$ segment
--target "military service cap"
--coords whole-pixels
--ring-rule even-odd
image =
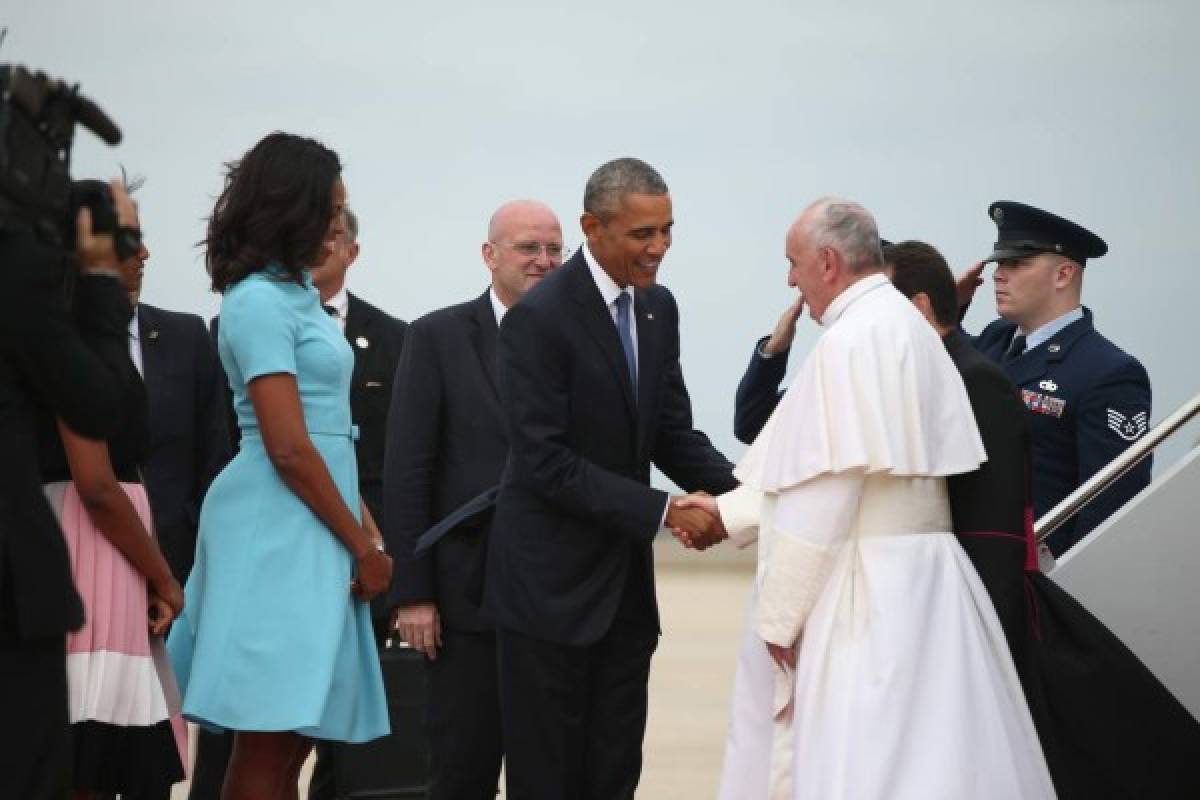
[[[992,254],[984,261],[996,261],[1021,257],[1045,252],[1058,253],[1084,266],[1087,259],[1103,256],[1108,250],[1106,243],[1098,236],[1079,225],[1049,212],[1021,203],[1010,201],[998,201],[991,204],[987,212],[999,230]]]

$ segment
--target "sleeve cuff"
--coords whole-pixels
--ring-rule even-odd
[[[780,531],[774,531],[764,576],[760,587],[755,626],[756,632],[765,641],[786,647],[794,644],[826,584],[832,569],[833,555],[829,548],[816,545]]]
[[[744,485],[715,498],[722,522],[732,542],[739,548],[744,548],[756,542],[758,538],[762,499],[762,493],[750,487]]]
[[[770,360],[781,356],[785,357],[789,354],[790,348],[785,349],[777,353],[767,353],[764,349],[765,345],[769,340],[770,336],[761,338],[755,347],[755,352],[758,357],[764,360]]]

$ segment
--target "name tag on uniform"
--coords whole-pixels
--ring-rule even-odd
[[[1066,404],[1064,400],[1029,390],[1021,389],[1022,399],[1027,408],[1034,412],[1060,418],[1064,412]]]

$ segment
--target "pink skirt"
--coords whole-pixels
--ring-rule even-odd
[[[76,587],[83,601],[86,620],[82,628],[66,637],[69,706],[74,749],[74,783],[75,789],[116,793],[158,793],[185,777],[186,729],[180,714],[179,694],[160,637],[152,637],[149,632],[147,581],[94,525],[72,483],[59,481],[44,488],[64,532]],[[121,483],[147,530],[153,530],[147,494],[140,483]]]

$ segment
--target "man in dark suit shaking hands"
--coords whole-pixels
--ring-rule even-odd
[[[672,506],[668,493],[649,487],[652,462],[681,487],[719,493],[736,486],[731,465],[693,425],[690,402],[679,365],[678,309],[670,292],[656,284],[657,271],[671,243],[673,216],[667,186],[656,170],[638,159],[624,158],[600,166],[587,182],[581,226],[587,242],[560,268],[545,278],[505,315],[499,338],[499,389],[511,449],[489,537],[485,598],[496,619],[508,797],[514,799],[632,798],[640,776],[650,663],[659,632],[651,543],[662,526],[694,532],[707,543],[724,535],[717,522]]]
[[[418,537],[429,527],[500,481],[508,452],[496,377],[496,349],[501,319],[528,290],[563,261],[561,225],[552,210],[537,201],[518,200],[504,204],[492,215],[481,255],[491,275],[491,286],[473,300],[429,313],[411,324],[395,382],[389,419],[385,475],[385,537],[395,561],[391,598],[397,629],[405,640],[428,657],[429,690],[427,727],[431,758],[429,800],[492,800],[496,794],[503,751],[497,678],[494,622],[478,608],[478,585],[486,539],[483,518],[465,520],[440,541],[431,552],[414,556]]]

